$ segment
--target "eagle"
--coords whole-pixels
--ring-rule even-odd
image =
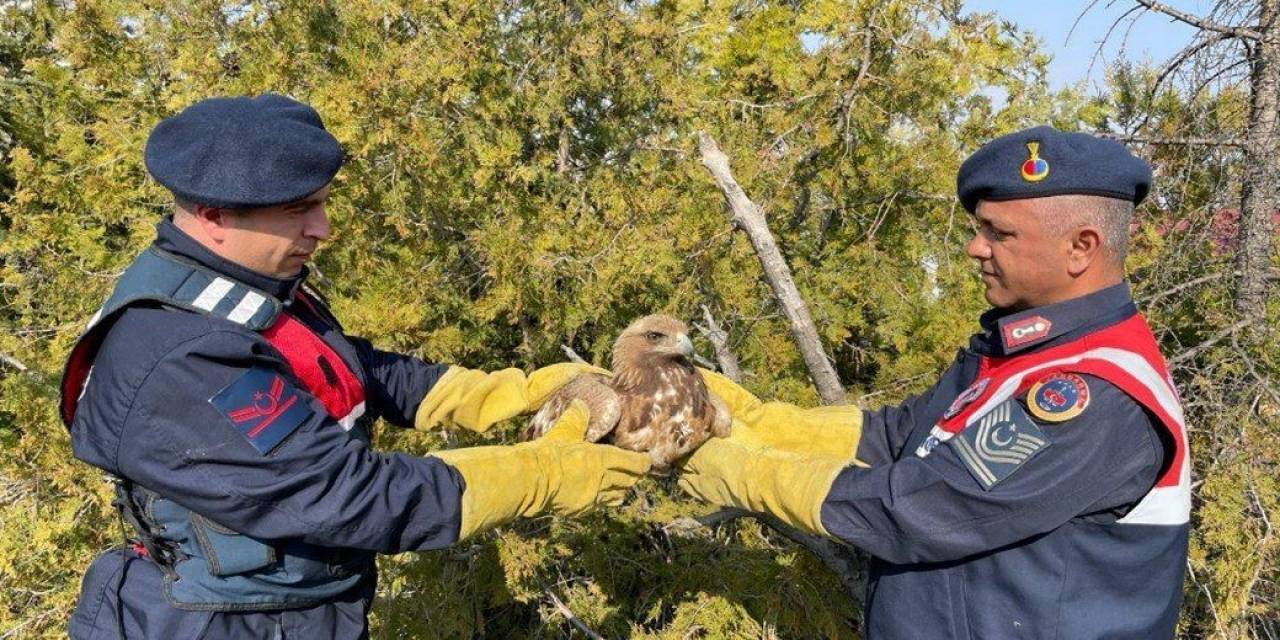
[[[573,400],[582,400],[588,407],[590,415],[586,439],[591,442],[604,442],[629,450],[650,453],[654,474],[664,474],[670,470],[671,463],[692,451],[712,436],[727,437],[731,424],[731,415],[726,405],[710,392],[691,361],[693,347],[685,323],[667,315],[655,314],[635,320],[619,335],[612,349],[611,376],[592,373],[579,375],[556,391],[533,417],[525,434],[529,438],[540,436],[552,426]]]

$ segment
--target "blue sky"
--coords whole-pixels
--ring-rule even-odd
[[[1043,42],[1054,58],[1049,67],[1049,82],[1054,89],[1083,80],[1088,93],[1094,93],[1101,84],[1108,64],[1121,58],[1134,61],[1149,60],[1159,65],[1191,40],[1194,29],[1155,12],[1147,12],[1135,21],[1130,17],[1121,22],[1098,55],[1099,45],[1113,22],[1136,4],[1133,0],[1100,0],[1087,11],[1090,1],[1022,0],[966,0],[965,12],[992,12],[1028,31],[1034,32]],[[1204,16],[1213,0],[1162,0],[1167,4],[1180,10]],[[1078,16],[1080,20],[1068,40],[1067,35]]]

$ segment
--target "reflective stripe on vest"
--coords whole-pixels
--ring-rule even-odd
[[[930,432],[939,441],[946,441],[1009,398],[1024,393],[1042,376],[1058,372],[1084,373],[1103,379],[1119,388],[1145,408],[1169,434],[1175,445],[1172,461],[1153,487],[1129,513],[1117,522],[1125,524],[1182,525],[1188,523],[1191,505],[1190,468],[1184,418],[1179,398],[1153,335],[1140,313],[1126,320],[1068,343],[1035,352],[1003,358],[982,357],[967,406],[939,422]]]
[[[320,401],[328,414],[349,432],[364,413],[366,396],[360,378],[344,359],[317,334],[291,314],[283,313],[281,301],[225,276],[153,247],[139,256],[120,279],[114,291],[73,348],[63,375],[61,413],[66,427],[71,428],[78,403],[87,385],[99,345],[124,308],[139,302],[153,302],[223,319],[260,333],[284,358],[300,385]],[[267,542],[223,528],[170,500],[136,484],[135,488],[146,497],[149,522],[141,525],[155,528],[155,539],[176,545],[182,552],[165,577],[165,595],[172,606],[185,609],[228,611],[272,610],[318,604],[347,592],[372,571],[374,554],[368,551],[323,547],[295,540]],[[323,323],[330,324],[310,296],[300,291],[295,294],[294,303],[307,306]]]

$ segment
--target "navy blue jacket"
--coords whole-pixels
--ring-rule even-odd
[[[156,305],[137,305],[123,311],[101,343],[72,428],[73,451],[79,459],[149,489],[226,528],[261,539],[383,553],[446,547],[457,540],[463,482],[458,472],[438,459],[376,452],[369,447],[366,419],[349,431],[342,428],[292,375],[283,358],[261,335],[224,319]],[[363,616],[375,578],[370,565],[366,581],[332,603],[294,612],[229,613],[176,611],[155,590],[158,578],[154,566],[124,550],[102,556],[88,572],[71,631],[75,637],[116,637],[116,604],[122,604],[128,637],[168,637],[176,629],[199,624],[269,635],[271,629],[293,625],[321,627],[326,637],[359,637],[365,633]],[[410,428],[419,402],[447,368],[408,356],[380,351],[365,340],[344,335],[327,311],[293,304],[284,308],[318,334],[363,382],[367,416]],[[257,449],[209,400],[255,367],[289,379],[311,409],[309,417],[266,455]],[[305,275],[285,281],[266,277],[219,258],[166,221],[159,225],[155,246],[288,302]],[[114,594],[122,567],[128,567],[118,595]]]
[[[1035,422],[1050,444],[988,489],[970,470],[956,445],[960,437],[934,444],[926,458],[916,454],[946,410],[977,378],[980,356],[1007,356],[1001,314],[993,310],[981,319],[984,332],[973,337],[934,387],[900,405],[867,412],[857,456],[872,468],[847,468],[837,478],[822,508],[822,522],[830,533],[872,555],[865,613],[868,640],[965,639],[1172,639],[1185,565],[1187,527],[1118,523],[1151,489],[1173,454],[1162,429],[1139,403],[1106,380],[1083,374],[1092,398],[1082,414],[1060,423]],[[1137,312],[1124,284],[1088,296],[1030,311],[1051,321],[1051,330],[1025,352],[1061,345],[1132,317]]]

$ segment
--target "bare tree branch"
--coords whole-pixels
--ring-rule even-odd
[[[595,632],[579,619],[576,616],[550,589],[546,589],[546,593],[553,605],[568,622],[576,629],[592,640],[604,640],[604,638]]]
[[[1149,105],[1155,98],[1164,81],[1176,71],[1188,60],[1210,46],[1236,36],[1220,33],[1209,36],[1198,42],[1194,42],[1183,49],[1162,67],[1148,94],[1147,101]],[[1151,115],[1149,109],[1143,121],[1143,125]]]
[[[715,352],[715,356],[721,373],[735,382],[740,382],[742,377],[738,359],[728,345],[728,333],[720,325],[707,305],[701,305],[705,324],[697,326],[712,344]]]
[[[1188,349],[1168,360],[1169,367],[1173,367],[1194,357],[1205,350],[1230,337],[1234,334],[1242,330],[1255,324],[1253,318],[1245,318],[1217,333],[1195,346]]]
[[[1141,298],[1136,301],[1138,305],[1146,305],[1168,296],[1203,283],[1211,282],[1233,274],[1229,272],[1218,272],[1195,278],[1178,284],[1165,290],[1148,295]]]
[[[1131,135],[1123,135],[1107,133],[1098,133],[1098,137],[1112,139],[1120,142],[1158,145],[1205,146],[1224,146],[1243,147],[1247,142],[1237,138],[1180,137],[1145,136]]]
[[[0,352],[0,361],[18,370],[19,372],[24,373],[28,371],[28,367],[20,361],[6,353]]]
[[[876,19],[874,13],[869,19],[865,31],[860,66],[858,71],[848,90],[843,94],[838,104],[841,121],[841,126],[847,144],[849,140],[850,114],[854,99],[860,86],[867,76],[871,65],[873,42],[872,22]]]
[[[583,358],[571,347],[567,344],[561,343],[561,350],[570,361],[582,364],[592,364]]]
[[[783,257],[760,209],[744,192],[733,176],[726,155],[709,135],[702,133],[699,137],[699,148],[703,164],[712,175],[724,195],[732,214],[733,221],[750,239],[767,281],[789,322],[791,331],[814,383],[825,404],[833,405],[846,403],[844,390],[829,359],[825,353],[806,303],[800,295],[792,277],[790,269]]]
[[[1134,0],[1139,4],[1149,9],[1166,15],[1176,20],[1203,30],[1257,40],[1261,39],[1261,34],[1253,29],[1218,24],[1190,13],[1184,12],[1154,0]]]

